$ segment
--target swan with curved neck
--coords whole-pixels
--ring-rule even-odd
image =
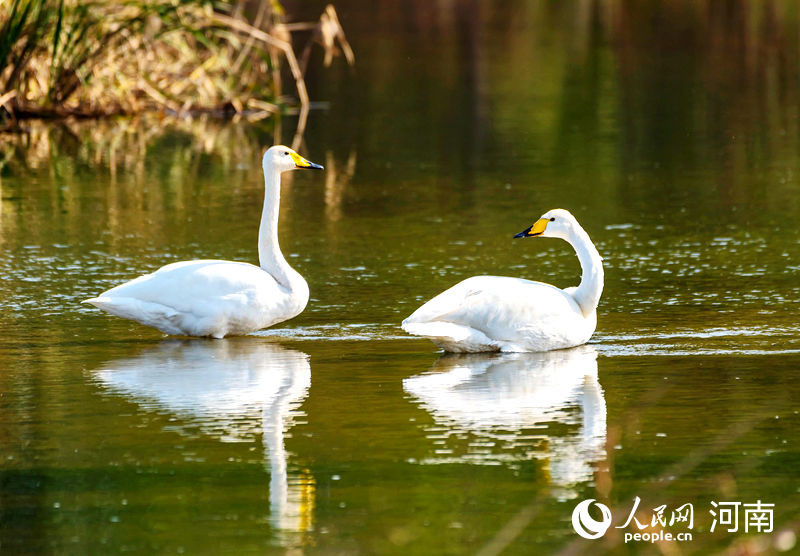
[[[586,343],[594,332],[597,320],[596,311],[603,289],[604,275],[601,257],[585,231],[567,210],[555,209],[546,213],[530,227],[514,236],[515,238],[552,237],[564,239],[574,247],[581,265],[582,275],[579,286],[563,289],[547,284],[514,277],[480,276],[468,278],[430,300],[403,321],[402,328],[411,334],[426,337],[448,352],[509,351],[547,351],[572,347]]]
[[[323,169],[320,165],[309,162],[290,148],[278,145],[266,150],[262,161],[265,183],[265,197],[258,239],[259,267],[247,263],[218,260],[199,260],[173,263],[109,290],[97,297],[83,301],[114,315],[133,320],[173,335],[222,337],[249,333],[292,318],[303,311],[309,299],[308,285],[301,275],[290,266],[281,252],[278,241],[278,226],[281,172],[295,169]]]

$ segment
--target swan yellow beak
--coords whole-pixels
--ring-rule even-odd
[[[543,234],[550,220],[545,218],[539,218],[533,225],[522,232],[515,235],[514,238],[522,238],[539,236]]]
[[[323,166],[309,161],[305,159],[296,153],[290,152],[289,154],[295,163],[296,167],[303,169],[303,168],[324,170]]]

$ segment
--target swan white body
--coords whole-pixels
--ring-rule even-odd
[[[174,263],[106,291],[97,297],[83,301],[117,316],[133,320],[173,335],[221,337],[246,334],[292,318],[303,311],[309,299],[309,288],[303,277],[288,264],[280,250],[277,234],[280,196],[280,173],[297,168],[323,168],[304,159],[286,146],[274,146],[266,151],[262,163],[265,179],[265,199],[259,233],[259,253],[260,267],[248,263],[219,260],[199,260]]]
[[[603,276],[602,259],[586,233],[567,210],[555,209],[546,213],[532,226],[514,237],[558,237],[564,239],[574,247],[583,269],[580,286],[562,289],[545,283],[510,277],[482,276],[468,278],[430,300],[403,321],[402,328],[410,334],[426,337],[448,352],[479,352],[490,351],[521,352],[528,351],[539,352],[572,347],[587,343],[596,328],[596,310],[603,288]]]

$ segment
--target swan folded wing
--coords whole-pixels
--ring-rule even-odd
[[[466,279],[427,302],[403,322],[405,330],[416,323],[446,322],[471,328],[496,341],[513,341],[532,336],[559,336],[561,327],[566,329],[577,323],[580,313],[579,307],[569,294],[551,285],[512,277],[480,276]]]
[[[118,316],[133,319],[171,334],[210,335],[217,336],[266,327],[282,319],[273,320],[266,315],[283,315],[290,311],[288,292],[270,275],[258,267],[245,263],[209,260],[174,263],[104,292],[99,298],[127,300],[126,305],[131,308],[125,315],[100,306]]]

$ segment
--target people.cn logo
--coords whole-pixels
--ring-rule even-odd
[[[588,499],[579,503],[574,509],[572,515],[572,523],[575,530],[581,537],[588,539],[596,539],[604,535],[604,534],[611,525],[612,517],[610,509],[605,505],[598,502],[594,502],[594,499]],[[589,509],[593,502],[599,509],[602,515],[602,521],[595,520],[589,513]]]

